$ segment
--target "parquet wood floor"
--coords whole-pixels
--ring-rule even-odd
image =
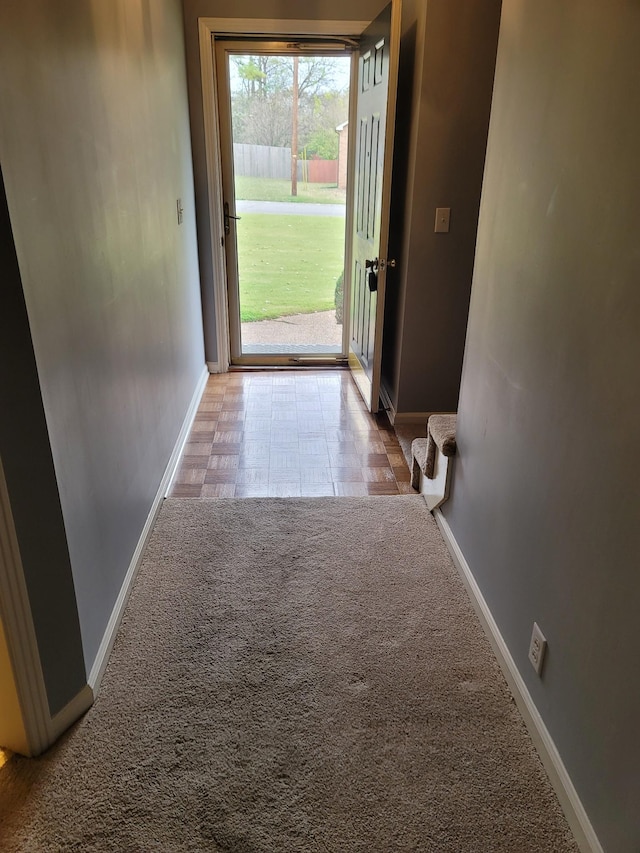
[[[171,497],[205,498],[218,497],[267,497],[391,495],[412,493],[409,472],[395,433],[384,412],[374,416],[367,411],[348,371],[235,372],[210,377],[169,493]]]

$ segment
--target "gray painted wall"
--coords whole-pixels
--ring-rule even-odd
[[[640,285],[640,169],[639,3],[511,0],[504,3],[459,414],[459,455],[456,459],[452,498],[445,508],[446,516],[577,789],[605,849],[617,853],[640,851],[640,740],[639,615],[640,609],[640,452]],[[537,678],[526,657],[533,620],[538,621],[550,644],[542,679]]]
[[[296,0],[237,0],[232,4],[224,0],[183,0],[190,112],[193,154],[199,253],[205,336],[206,357],[208,362],[218,362],[215,321],[214,287],[218,285],[213,279],[211,225],[209,213],[209,195],[207,181],[198,26],[198,17],[220,17],[295,20],[373,20],[386,4],[384,0],[351,0],[348,4],[340,0],[311,0],[303,4]]]
[[[454,411],[458,400],[473,269],[476,235],[500,16],[501,0],[427,0],[405,0],[403,7],[403,29],[392,207],[390,253],[400,264],[388,277],[382,376],[383,383],[398,413]],[[450,233],[434,234],[435,207],[451,207]]]
[[[75,594],[61,508],[19,270],[2,178],[0,173],[0,269],[2,273],[0,292],[0,457],[3,465],[28,593],[51,715],[55,715],[86,683]]]
[[[3,3],[0,14],[0,154],[69,547],[87,671],[93,663],[108,620],[204,364],[181,5],[178,0],[69,0],[62,6],[42,0]],[[184,200],[185,223],[177,226],[176,198]],[[49,606],[59,606],[55,589]]]

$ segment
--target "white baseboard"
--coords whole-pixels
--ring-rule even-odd
[[[398,412],[392,402],[391,397],[387,388],[382,385],[380,387],[380,398],[383,404],[389,420],[392,425],[414,423],[426,424],[430,416],[433,412]]]
[[[487,635],[508,683],[518,707],[559,800],[577,843],[583,853],[600,853],[604,852],[556,746],[530,694],[505,641],[447,521],[439,510],[435,510],[434,516],[453,560],[464,582],[478,616]]]
[[[140,536],[109,620],[94,662],[88,677],[88,687],[97,694],[111,652],[130,592],[137,571],[147,542],[178,465],[182,451],[190,430],[209,375],[209,370],[205,367],[199,379],[176,442]]]
[[[166,467],[165,472],[158,491],[163,491],[163,497],[166,497],[170,489],[192,426],[203,394],[210,374],[207,364],[204,369],[201,375],[193,395],[170,459]]]
[[[430,411],[424,412],[398,412],[395,407],[392,401],[388,390],[385,386],[381,385],[379,394],[391,425],[415,423],[426,424],[429,418],[433,414],[450,414],[448,413]]]
[[[220,363],[216,362],[209,361],[205,364],[207,364],[208,374],[217,374],[223,372]]]

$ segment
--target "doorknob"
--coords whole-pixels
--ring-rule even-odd
[[[225,201],[224,206],[224,230],[226,235],[230,234],[230,220],[239,220],[242,218],[240,217],[229,214],[229,203]]]

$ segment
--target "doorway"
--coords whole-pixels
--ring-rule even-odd
[[[214,43],[218,92],[225,251],[231,364],[244,365],[338,364],[346,362],[348,342],[345,305],[348,298],[348,243],[346,239],[349,144],[348,140],[352,64],[351,49],[344,46],[222,39]]]
[[[199,18],[199,29],[203,117],[207,173],[209,234],[203,236],[205,262],[210,263],[210,275],[206,271],[202,302],[205,308],[205,338],[209,338],[216,361],[207,361],[211,373],[226,372],[232,364],[278,366],[337,364],[346,362],[370,412],[379,409],[383,319],[387,271],[396,267],[396,259],[387,257],[396,94],[401,21],[401,0],[391,0],[374,21]],[[237,250],[229,251],[229,238],[241,219],[235,207],[229,73],[227,60],[219,60],[225,44],[229,47],[236,41],[236,53],[248,56],[264,53],[288,55],[311,53],[351,56],[348,157],[346,201],[343,293],[342,352],[338,354],[271,353],[242,355],[239,286],[227,286],[237,274]],[[227,140],[227,165],[223,168],[223,146]],[[224,74],[228,78],[224,87],[218,78]]]

